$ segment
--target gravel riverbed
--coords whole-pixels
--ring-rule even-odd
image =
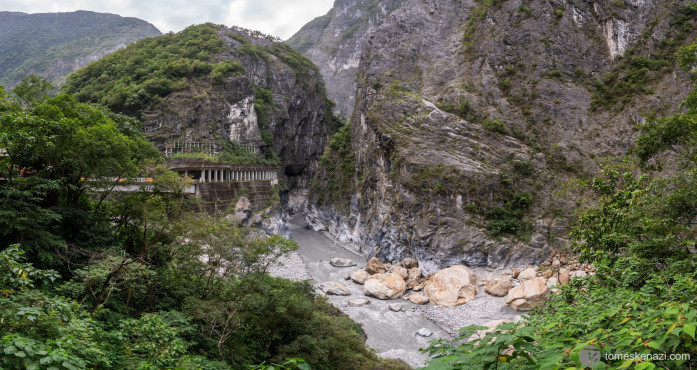
[[[270,266],[267,271],[269,275],[284,278],[295,281],[312,280],[312,279],[306,265],[297,251],[295,251],[286,256],[279,258],[276,263]]]
[[[417,305],[403,299],[383,300],[364,296],[363,286],[344,279],[349,273],[366,266],[365,258],[326,235],[307,229],[301,217],[296,216],[291,221],[290,227],[293,239],[299,244],[299,250],[279,260],[277,264],[269,268],[269,274],[293,280],[311,280],[316,284],[331,281],[341,282],[349,289],[351,294],[347,296],[327,295],[328,301],[338,307],[355,321],[361,324],[367,336],[367,344],[376,350],[381,357],[400,358],[413,367],[423,367],[429,358],[418,349],[427,347],[431,340],[442,338],[451,338],[456,335],[459,328],[473,324],[482,324],[492,320],[503,319],[512,319],[519,313],[505,305],[505,297],[494,297],[484,292],[484,287],[481,285],[476,299],[466,304],[451,308],[442,307],[431,304]],[[483,269],[472,269],[480,278],[491,280],[501,275],[503,270]],[[333,267],[328,261],[335,257],[347,258],[356,261],[357,266],[347,267]],[[359,306],[349,305],[349,301],[357,298],[366,299],[371,303]],[[403,307],[402,311],[396,313],[388,307],[396,303]],[[423,331],[432,334],[426,337],[416,334]],[[324,294],[318,289],[318,294]]]

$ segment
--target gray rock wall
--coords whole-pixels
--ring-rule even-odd
[[[312,60],[319,68],[324,77],[329,95],[336,104],[337,111],[345,117],[350,117],[355,102],[356,76],[364,43],[368,36],[381,22],[384,17],[399,6],[401,0],[336,0],[333,9],[324,16],[317,18],[309,23],[286,42]]]
[[[415,257],[429,270],[458,263],[474,266],[501,267],[540,263],[553,248],[568,248],[567,233],[578,201],[585,195],[580,188],[569,187],[570,181],[591,176],[599,169],[600,158],[617,159],[631,148],[636,132],[634,127],[646,112],[673,113],[689,90],[689,79],[667,60],[665,68],[644,71],[647,83],[631,87],[632,94],[612,93],[604,104],[592,103],[598,96],[596,82],[614,72],[620,76],[641,70],[630,61],[667,58],[664,47],[676,33],[680,7],[686,2],[650,1],[609,2],[503,1],[488,7],[472,1],[408,0],[384,17],[366,36],[357,73],[355,103],[352,113],[352,148],[357,158],[350,205],[339,209],[329,204],[310,201],[307,222],[313,228],[326,230],[341,240],[354,242],[366,257],[375,254],[393,262],[405,257]],[[532,194],[532,203],[523,216],[532,224],[527,232],[493,239],[485,230],[487,211],[510,203],[512,194],[523,192]]]

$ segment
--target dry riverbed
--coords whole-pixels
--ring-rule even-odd
[[[328,295],[329,302],[337,306],[351,318],[361,324],[367,336],[367,344],[373,348],[383,357],[401,358],[413,367],[423,367],[429,358],[418,349],[427,347],[432,339],[449,338],[461,327],[473,324],[479,324],[498,319],[511,319],[519,313],[505,305],[504,298],[492,296],[484,292],[484,288],[480,287],[476,299],[458,307],[448,308],[431,304],[417,305],[401,298],[386,300],[365,296],[363,286],[346,279],[347,275],[366,266],[366,261],[362,256],[351,251],[320,233],[307,229],[302,217],[296,216],[291,219],[291,236],[299,244],[299,250],[280,261],[281,264],[271,267],[269,274],[295,280],[311,280],[316,284],[327,282],[340,282],[348,288],[348,295]],[[501,274],[501,271],[489,269],[473,269],[476,273],[487,280],[491,280]],[[344,267],[333,267],[329,261],[337,257],[356,261],[356,266]]]

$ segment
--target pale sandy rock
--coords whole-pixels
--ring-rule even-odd
[[[407,285],[407,289],[410,289],[414,291],[419,291],[423,289],[425,285],[427,280],[423,278],[419,278],[421,279],[410,281]]]
[[[409,297],[409,301],[415,304],[423,305],[429,302],[429,298],[425,295],[422,293],[414,293]]]
[[[499,278],[501,279],[494,280],[486,284],[485,291],[489,294],[500,297],[505,296],[508,292],[514,286],[512,280],[509,278]]]
[[[371,304],[369,303],[371,302],[367,299],[363,298],[353,298],[348,301],[348,306],[355,307],[359,307],[363,306]]]
[[[351,273],[350,279],[355,283],[360,284],[362,285],[371,275],[367,272],[366,271],[361,269],[356,271],[352,274]]]
[[[568,269],[564,268],[562,268],[559,273],[559,282],[562,284],[568,284],[570,279],[570,272]]]
[[[517,310],[523,310],[522,307],[526,304],[526,300],[521,298],[513,301],[509,304],[511,307]]]
[[[570,278],[582,278],[587,276],[587,274],[585,271],[579,270],[577,271],[572,271],[570,274]]]
[[[545,301],[545,295],[549,292],[546,281],[543,277],[538,277],[533,279],[525,281],[522,285],[510,289],[506,297],[506,303],[517,310],[529,310]]]
[[[520,272],[517,278],[519,280],[522,282],[533,279],[537,276],[536,270],[533,268],[526,268],[526,269]]]
[[[462,265],[455,265],[435,273],[426,283],[424,287],[424,293],[428,296],[431,303],[447,307],[452,307],[466,303],[474,299],[478,291],[475,285],[477,282],[477,277],[470,269]]]
[[[420,280],[422,275],[421,270],[419,267],[408,268],[407,273],[406,282],[409,284],[411,282]]]
[[[372,275],[385,272],[387,270],[381,261],[375,257],[372,257],[368,262],[365,271]]]
[[[346,287],[343,283],[334,281],[329,281],[331,282],[326,282],[319,284],[319,288],[327,295],[337,295],[346,296],[351,294],[350,290]]]
[[[330,260],[330,264],[335,267],[344,267],[357,266],[356,262],[350,259],[335,257],[337,258],[333,258]]]
[[[393,299],[401,297],[406,292],[406,284],[402,278],[398,275],[393,273],[380,273],[372,276],[364,282],[364,291],[365,295],[372,296],[379,299]]]
[[[407,269],[401,266],[396,266],[392,269],[392,273],[394,273],[398,275],[403,279],[406,281],[408,276],[408,272]]]

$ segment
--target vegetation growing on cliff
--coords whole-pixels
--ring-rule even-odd
[[[207,78],[213,83],[221,83],[229,76],[245,73],[242,65],[233,61],[216,61],[214,57],[223,51],[224,44],[217,34],[218,26],[208,23],[203,25],[191,26],[178,33],[169,33],[160,37],[141,40],[125,48],[107,56],[70,75],[61,91],[74,94],[79,101],[97,103],[119,112],[139,116],[148,104],[175,91],[189,88],[189,78]]]
[[[651,93],[647,85],[671,69],[667,68],[673,66],[676,60],[675,53],[684,43],[688,35],[693,31],[695,18],[697,14],[697,4],[688,4],[677,9],[675,17],[670,21],[670,28],[664,38],[658,44],[648,57],[643,55],[647,52],[643,48],[648,40],[652,39],[656,22],[651,23],[638,40],[635,47],[629,49],[623,55],[618,57],[616,68],[604,75],[600,80],[594,82],[595,88],[591,105],[592,109],[615,107],[619,112],[636,94]]]
[[[258,153],[245,149],[235,142],[228,140],[221,140],[223,147],[220,153],[213,155],[203,152],[198,152],[178,153],[173,155],[173,158],[202,158],[210,162],[223,162],[233,164],[247,164],[280,165],[280,159],[273,151],[273,147],[266,145],[264,153]],[[270,131],[264,131],[261,136],[264,137],[264,133]],[[272,136],[266,140],[273,140]]]
[[[383,368],[387,364],[365,346],[362,329],[313,292],[312,285],[270,277],[264,273],[267,266],[280,256],[297,248],[293,241],[277,236],[267,237],[241,227],[223,217],[194,214],[182,190],[187,181],[162,166],[158,151],[144,139],[136,120],[76,101],[70,94],[49,98],[44,94],[16,95],[21,101],[8,100],[0,88],[0,147],[7,150],[0,161],[0,368],[163,368],[244,369],[258,363],[284,363],[286,358],[304,358],[287,362],[319,368]],[[110,190],[135,175],[153,178],[149,191],[117,193]]]
[[[352,183],[355,173],[355,155],[352,148],[351,141],[351,127],[350,122],[345,122],[338,131],[332,136],[326,149],[320,160],[321,170],[315,178],[315,187],[318,192],[317,196],[319,201],[326,204],[330,203],[342,206],[347,206],[350,199],[353,187]]]
[[[442,340],[433,342],[427,351],[437,357],[429,365],[434,368],[441,366],[460,368],[541,368],[582,367],[578,353],[589,345],[600,351],[599,363],[594,367],[647,369],[662,368],[693,368],[697,363],[696,331],[697,323],[697,304],[694,299],[697,292],[697,266],[694,255],[696,233],[693,222],[697,214],[697,157],[694,153],[694,144],[697,140],[697,105],[693,99],[697,92],[696,88],[683,103],[684,111],[642,125],[635,150],[643,167],[629,163],[608,167],[588,184],[599,197],[598,203],[581,211],[578,221],[571,233],[580,260],[596,265],[597,274],[559,286],[559,293],[551,295],[545,305],[537,309],[522,323],[503,324],[492,332],[465,343],[460,342],[477,330],[486,329],[475,325],[461,329],[463,335],[452,341]],[[645,171],[657,166],[660,154],[671,150],[682,170],[668,178]],[[681,49],[679,64],[694,77],[695,53],[697,46],[693,45]],[[621,354],[638,354],[645,357],[615,357]]]

